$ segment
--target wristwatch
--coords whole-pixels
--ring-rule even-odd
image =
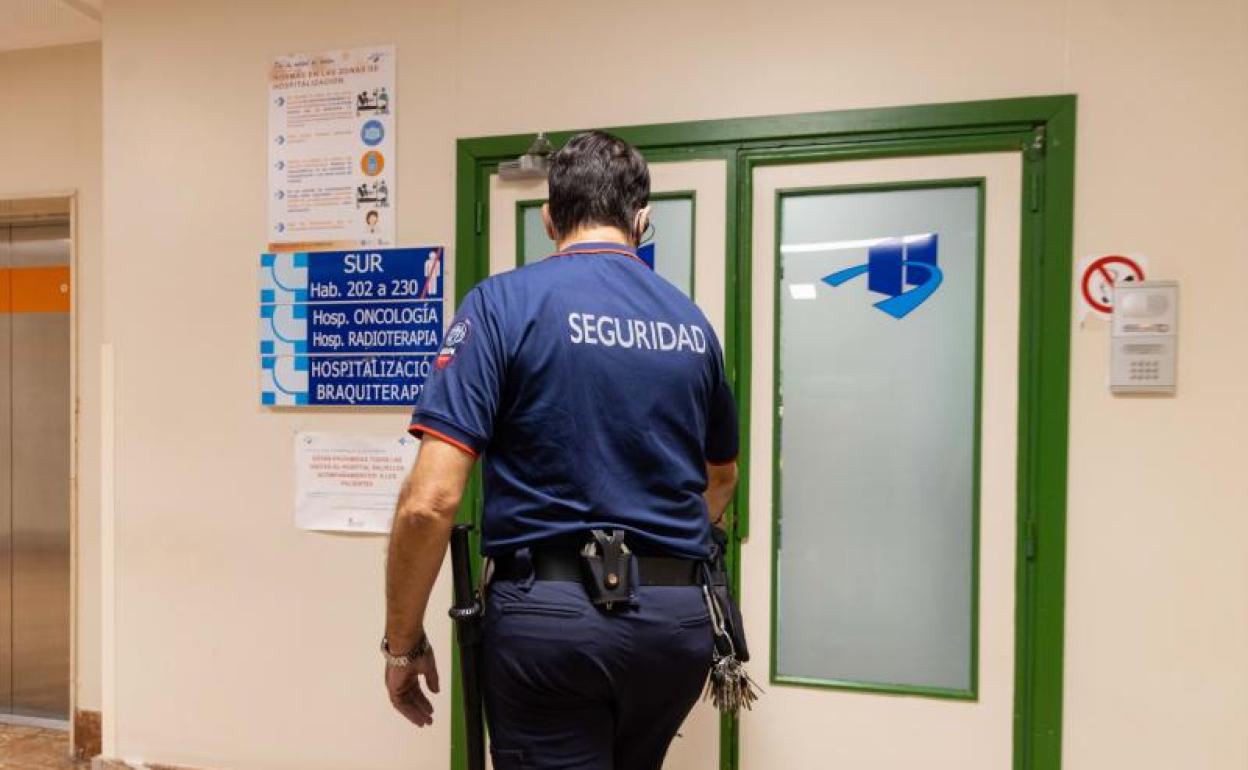
[[[421,638],[412,649],[402,654],[394,654],[389,648],[387,639],[384,635],[379,648],[388,667],[402,668],[410,666],[417,659],[430,652],[430,646],[427,635],[422,634]]]

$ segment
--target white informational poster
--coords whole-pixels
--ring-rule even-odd
[[[285,56],[274,61],[269,78],[269,236],[269,251],[303,251],[395,245],[396,178],[395,131],[396,126],[395,47],[379,46]]]
[[[402,482],[415,460],[420,442],[411,436],[299,432],[295,435],[296,491],[295,516],[297,528],[305,530],[388,533]]]

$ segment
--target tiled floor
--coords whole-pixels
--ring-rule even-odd
[[[31,727],[0,724],[0,770],[84,770],[89,767],[89,761],[76,762],[71,759],[68,733]]]

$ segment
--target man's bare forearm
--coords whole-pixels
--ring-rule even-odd
[[[432,588],[445,556],[453,517],[445,520],[432,512],[412,511],[408,513],[396,513],[391,535],[387,564],[387,604],[386,635],[392,652],[399,654],[413,648],[419,641],[424,631],[423,620]]]
[[[450,531],[473,460],[457,449],[439,441],[427,439],[422,444],[420,455],[401,491],[391,532],[386,570],[386,634],[391,652],[400,654],[415,647],[424,632],[424,619],[430,595],[446,553]]]

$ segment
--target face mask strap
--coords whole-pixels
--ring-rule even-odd
[[[639,239],[638,247],[643,246],[653,241],[655,236],[656,231],[652,221],[647,221],[646,227]]]
[[[646,211],[647,206],[640,210],[635,217],[633,231],[638,249],[647,244],[653,240],[655,232],[652,217]],[[644,216],[645,222],[645,226],[639,229],[637,222]]]

